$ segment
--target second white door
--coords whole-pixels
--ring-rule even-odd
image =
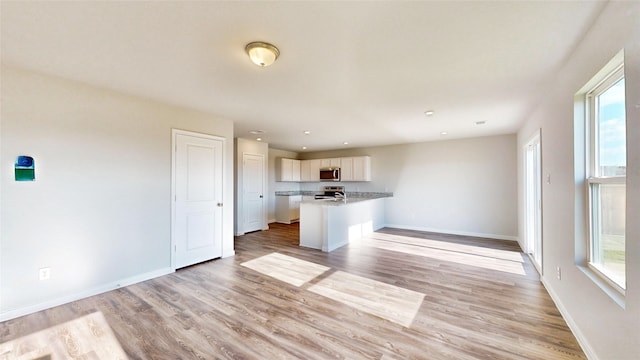
[[[264,228],[264,156],[257,154],[243,154],[243,233],[261,230]]]

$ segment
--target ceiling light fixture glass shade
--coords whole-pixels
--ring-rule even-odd
[[[268,66],[272,64],[279,57],[280,53],[278,49],[274,45],[264,42],[252,42],[246,45],[245,49],[250,58],[253,63],[262,67]]]

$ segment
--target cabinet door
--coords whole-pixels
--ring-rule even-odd
[[[301,160],[300,163],[300,180],[304,182],[313,181],[311,180],[311,176],[310,165],[311,165],[310,160]]]
[[[349,157],[347,158],[341,158],[341,181],[352,181],[356,180],[354,177],[354,158]]]
[[[320,159],[321,161],[321,167],[340,167],[341,165],[341,158],[329,158],[327,159]]]
[[[330,159],[320,159],[320,167],[324,168],[325,167],[330,167],[331,165]]]
[[[319,173],[321,165],[321,160],[319,159],[315,159],[313,160],[309,160],[310,168],[310,174],[309,181],[319,182],[320,181],[320,177]]]
[[[290,223],[289,215],[290,211],[289,210],[289,196],[275,196],[276,200],[276,206],[275,210],[276,222],[281,223]]]
[[[293,167],[293,159],[282,158],[281,157],[280,162],[279,181],[292,181],[291,175]]]
[[[277,181],[288,182],[296,182],[300,181],[301,171],[301,164],[300,160],[291,159],[285,158],[280,158],[279,165],[280,163],[280,171],[276,173],[280,176],[278,177]]]
[[[289,218],[291,221],[295,221],[299,220],[300,216],[300,204],[302,197],[303,196],[290,196],[289,199]]]
[[[300,160],[292,160],[291,179],[291,181],[298,182],[300,181],[301,175],[300,170],[301,172],[301,164]]]
[[[352,158],[352,177],[353,181],[371,181],[371,175],[370,156],[363,156],[361,157],[356,157]]]

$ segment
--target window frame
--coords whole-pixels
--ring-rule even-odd
[[[594,211],[600,211],[600,206],[594,198],[594,187],[598,185],[617,184],[626,186],[626,175],[602,176],[599,172],[599,143],[597,123],[598,111],[598,96],[604,93],[621,80],[625,78],[624,73],[624,63],[620,62],[613,70],[606,73],[599,82],[588,91],[585,95],[585,119],[587,132],[585,142],[587,148],[585,153],[586,169],[587,171],[585,185],[586,185],[587,205],[586,213],[587,227],[587,258],[586,264],[591,271],[622,295],[626,295],[626,273],[625,276],[625,284],[621,285],[615,280],[611,276],[607,275],[605,270],[594,261],[594,234],[599,233],[596,228],[599,225],[594,223]],[[626,261],[626,251],[625,253],[625,263]]]

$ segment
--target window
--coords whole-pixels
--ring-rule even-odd
[[[587,182],[589,196],[588,207],[588,227],[589,239],[588,266],[623,294],[626,287],[625,264],[626,156],[626,133],[624,69],[622,63],[586,94],[588,126],[587,153]]]

